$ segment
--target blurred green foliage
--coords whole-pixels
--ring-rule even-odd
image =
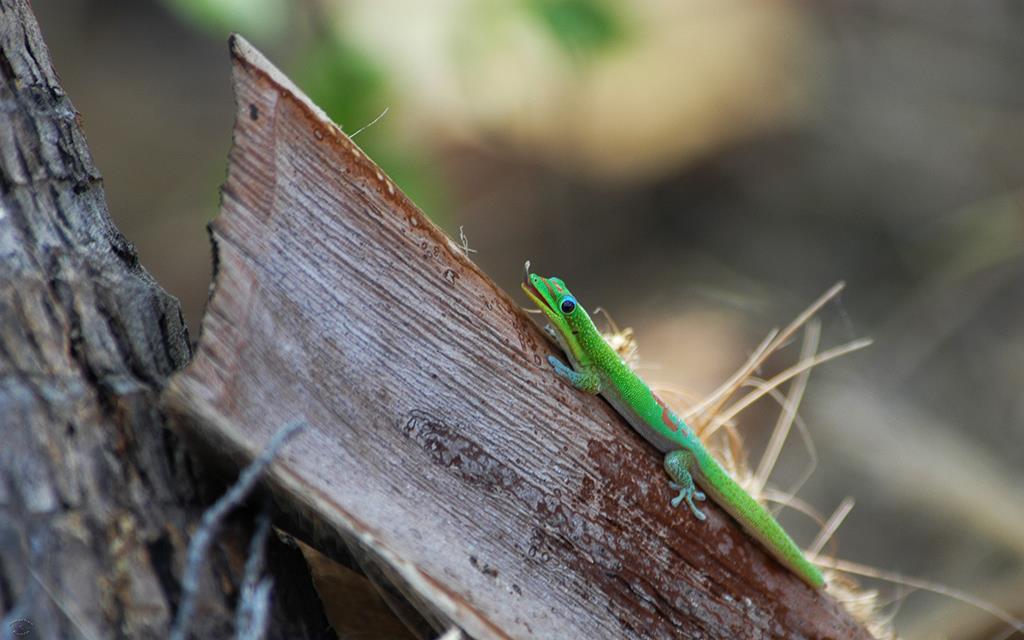
[[[583,60],[606,51],[622,41],[626,34],[625,26],[620,17],[606,3],[599,0],[527,0],[527,8],[541,23],[559,45],[575,59]]]
[[[283,32],[288,23],[287,17],[292,4],[286,0],[164,0],[164,4],[185,21],[199,28],[219,35],[225,32],[236,32],[243,33],[250,38],[264,38],[276,36]]]
[[[397,124],[413,121],[400,111],[411,107],[409,96],[401,91],[374,52],[362,47],[346,31],[347,18],[358,12],[359,4],[348,5],[329,0],[322,3],[291,3],[284,0],[162,0],[172,11],[190,25],[219,37],[237,31],[266,49],[286,49],[287,55],[280,64],[298,84],[349,136],[357,132],[357,144],[387,172],[405,194],[443,226],[451,205],[436,159],[436,152],[425,145],[426,136],[410,135]],[[461,50],[456,46],[449,62],[456,66],[488,59],[490,50],[505,40],[486,37],[487,26],[505,26],[525,22],[533,33],[549,43],[578,69],[617,48],[629,36],[624,8],[607,0],[522,0],[518,2],[491,4],[485,1],[447,8],[449,15],[438,15],[439,24],[459,24],[450,35],[453,44],[468,36],[483,47]],[[377,120],[390,106],[398,111]],[[397,5],[391,5],[383,11],[393,11]],[[428,33],[430,25],[420,25]]]
[[[386,116],[375,122],[390,104],[387,78],[370,57],[353,46],[344,44],[325,21],[314,15],[312,19],[319,27],[312,38],[301,38],[302,45],[292,51],[286,67],[289,74],[317,105],[350,136],[365,127],[357,136],[357,144],[391,177],[401,190],[439,224],[444,224],[448,207],[443,185],[428,152],[414,141],[399,138]],[[284,0],[163,0],[172,10],[189,24],[211,33],[240,32],[248,38],[266,40],[280,46],[290,39],[289,33],[295,21],[294,7]]]

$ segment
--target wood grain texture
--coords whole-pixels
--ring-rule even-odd
[[[179,578],[189,534],[200,518],[203,480],[166,426],[158,398],[167,378],[190,358],[189,340],[178,305],[140,265],[134,248],[114,226],[107,211],[101,177],[91,158],[75,109],[59,84],[37,24],[26,0],[0,0],[0,621],[0,637],[35,638],[164,638],[180,591]],[[209,555],[203,578],[203,604],[192,627],[198,638],[224,637],[231,632],[235,597],[248,543],[247,527],[232,525]],[[274,571],[282,564],[304,563],[277,545],[267,561],[285,598],[274,602],[268,637],[323,637],[324,620],[306,573]]]
[[[709,505],[707,524],[667,505],[671,496],[656,452],[638,437],[602,399],[580,395],[555,378],[543,359],[554,351],[516,302],[494,285],[352,142],[256,51],[238,37],[232,38],[237,115],[221,214],[212,226],[219,266],[195,359],[171,385],[169,401],[207,442],[252,456],[283,422],[305,415],[311,426],[287,446],[270,474],[280,497],[380,557],[422,601],[478,638],[563,638],[720,637],[865,638],[869,635],[826,594],[809,589],[760,550],[719,507]]]

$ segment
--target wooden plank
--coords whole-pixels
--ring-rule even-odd
[[[286,447],[270,475],[280,499],[301,506],[307,517],[373,552],[427,606],[479,638],[800,637],[869,638],[829,595],[809,589],[760,550],[721,509],[709,505],[707,524],[667,505],[671,495],[656,452],[638,437],[602,399],[580,395],[555,378],[544,361],[553,349],[516,302],[492,283],[318,108],[243,39],[232,38],[237,115],[221,214],[211,227],[218,254],[216,281],[195,359],[172,384],[169,402],[207,442],[252,456],[284,422],[303,415],[312,425]]]

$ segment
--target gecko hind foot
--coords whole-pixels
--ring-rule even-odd
[[[702,492],[696,489],[695,485],[685,486],[681,485],[675,482],[668,483],[672,489],[679,491],[679,494],[671,500],[671,505],[676,508],[685,500],[693,513],[699,520],[706,521],[706,515],[695,505],[694,500],[701,501],[706,501],[706,495]]]

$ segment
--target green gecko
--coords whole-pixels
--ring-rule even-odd
[[[674,508],[685,501],[699,521],[707,518],[694,502],[706,500],[702,488],[776,559],[813,588],[824,587],[824,579],[818,568],[809,561],[777,521],[738,484],[729,475],[704,446],[694,431],[667,406],[606,342],[588,314],[560,279],[531,274],[527,261],[522,288],[552,324],[554,330],[549,330],[569,359],[571,367],[552,355],[548,359],[556,374],[582,392],[600,394],[651,444],[665,453],[664,467],[672,481],[669,486],[680,493],[670,501]]]

